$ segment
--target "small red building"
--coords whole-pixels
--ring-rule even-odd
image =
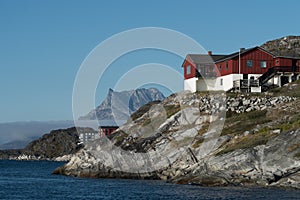
[[[127,120],[112,120],[108,119],[106,120],[98,120],[98,124],[99,136],[101,137],[106,136],[111,134],[119,128],[119,126],[127,122],[125,121]]]
[[[193,92],[198,91],[204,91],[215,90],[228,91],[233,89],[244,90],[250,92],[261,92],[261,86],[268,84],[270,85],[274,84],[280,86],[288,82],[299,79],[300,69],[300,57],[295,57],[277,56],[266,50],[260,47],[255,47],[248,49],[240,49],[240,51],[227,55],[215,55],[210,51],[206,54],[188,54],[185,59],[182,65],[184,72],[184,89],[189,90]]]
[[[101,137],[109,135],[119,128],[118,126],[99,126],[99,133],[100,137]]]

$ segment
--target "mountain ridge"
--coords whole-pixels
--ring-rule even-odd
[[[156,88],[148,88],[150,89],[140,88],[135,90],[131,90],[118,92],[110,88],[106,97],[101,104],[87,114],[83,116],[79,117],[79,120],[93,120],[98,119],[99,121],[104,120],[127,120],[129,116],[139,108],[149,102],[158,100],[162,100],[166,97]]]

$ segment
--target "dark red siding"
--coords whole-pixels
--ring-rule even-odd
[[[100,137],[102,137],[106,135],[109,135],[116,130],[117,130],[118,127],[99,127],[99,133]]]
[[[218,69],[220,76],[229,75],[227,74],[232,74],[233,72],[233,60],[227,60],[220,62],[216,63],[216,68]]]
[[[266,72],[269,68],[273,67],[273,56],[257,48],[252,51],[247,52],[243,54],[241,54],[240,61],[240,73],[243,74],[262,74]],[[216,64],[217,66],[222,65],[222,69],[220,71],[222,76],[230,74],[238,74],[239,72],[239,56],[235,57],[235,58],[217,63]],[[260,62],[265,60],[267,64],[266,68],[261,68],[260,66]],[[247,64],[247,60],[252,60],[252,67],[248,67]],[[226,69],[226,62],[228,62],[228,69]]]
[[[276,58],[274,64],[276,66],[292,66],[292,59],[284,58]]]
[[[184,71],[184,79],[187,79],[192,78],[196,76],[196,70],[197,72],[195,64],[191,61],[190,62],[189,58],[186,58],[183,65]],[[191,72],[190,74],[187,74],[187,67],[190,66]]]
[[[196,77],[197,73],[197,66],[200,73],[199,75],[205,77],[213,77],[212,74],[216,76],[223,76],[231,74],[263,74],[267,72],[269,68],[276,67],[291,67],[294,65],[298,66],[297,71],[300,71],[300,60],[290,58],[282,57],[275,57],[271,54],[258,47],[257,47],[240,54],[240,59],[239,56],[232,57],[229,59],[216,62],[214,66],[203,64],[198,64],[198,66],[193,62],[189,56],[187,56],[183,64],[184,72],[184,79],[188,79],[191,78]],[[252,60],[252,66],[247,66],[247,61]],[[265,67],[260,66],[262,61],[267,62]],[[187,74],[187,67],[190,66],[190,72],[191,73]],[[238,66],[240,62],[240,67]]]

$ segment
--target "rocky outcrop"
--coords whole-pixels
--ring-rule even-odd
[[[11,149],[21,149],[25,148],[28,143],[40,137],[45,133],[49,132],[52,130],[61,129],[65,129],[74,126],[74,122],[70,120],[71,121],[27,121],[0,123],[0,150]]]
[[[300,167],[300,161],[298,157],[295,157],[296,150],[288,150],[291,146],[300,144],[300,128],[296,131],[293,131],[282,133],[275,137],[264,145],[260,145],[249,149],[241,149],[222,155],[207,157],[196,164],[191,166],[187,173],[189,176],[187,177],[182,174],[178,176],[172,177],[172,181],[180,183],[186,183],[204,185],[216,184],[217,185],[246,185],[269,186],[288,186],[298,188],[300,189],[298,181],[288,181],[288,179],[294,179],[298,178]]]
[[[40,138],[29,143],[24,149],[16,150],[4,150],[0,151],[0,159],[5,159],[26,160],[50,160],[65,161],[70,159],[71,155],[75,153],[83,147],[80,143],[78,135],[78,132],[95,131],[89,128],[78,128],[72,127],[74,128],[62,129],[54,130],[47,134],[45,134]]]
[[[56,169],[53,173],[82,177],[111,177],[126,178],[159,179],[182,184],[194,184],[207,186],[245,185],[290,187],[299,188],[300,153],[300,115],[298,111],[300,107],[300,99],[283,95],[291,88],[287,87],[282,89],[282,95],[276,97],[271,93],[258,95],[224,94],[186,93],[174,94],[162,101],[146,105],[139,110],[130,121],[120,128],[112,135],[94,141],[83,148],[65,165]]]
[[[300,57],[300,36],[287,36],[281,38],[266,42],[261,47],[269,51],[278,56],[285,56],[296,57]]]

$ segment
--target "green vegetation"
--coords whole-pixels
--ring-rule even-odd
[[[300,148],[300,143],[296,143],[298,144],[294,144],[289,147],[288,148],[288,152],[292,152]]]
[[[119,132],[117,132],[114,138],[116,141],[122,141],[127,135],[125,132],[121,131]]]
[[[282,131],[296,130],[297,129],[300,127],[300,114],[296,115],[289,120],[288,121],[288,122],[280,124],[279,123],[276,127],[275,125],[275,129],[280,129]]]
[[[270,134],[267,130],[266,132],[265,130],[253,135],[249,135],[241,138],[239,138],[236,140],[234,140],[224,145],[225,148],[216,155],[220,155],[231,152],[238,149],[245,149],[254,147],[260,145],[266,144],[267,142],[270,138],[275,136],[275,134]]]
[[[141,107],[135,112],[131,115],[131,118],[133,121],[139,118],[148,111],[149,111],[152,106],[157,104],[161,102],[162,101],[154,101],[150,102]]]
[[[199,147],[201,143],[203,143],[205,139],[203,138],[201,138],[197,140],[196,141],[192,146],[194,148],[198,148]]]
[[[151,120],[152,119],[148,118],[144,120],[142,124],[142,127],[144,127],[150,124],[151,122]]]
[[[170,117],[176,113],[180,111],[180,109],[181,109],[179,104],[175,104],[177,105],[168,105],[164,106],[165,111],[167,116],[164,116],[163,112],[160,113],[159,116],[156,117],[151,119],[152,118],[146,118],[142,123],[142,127],[144,127],[150,124],[155,128],[154,129],[158,128],[161,123],[165,121],[165,117],[169,118]]]
[[[268,122],[272,120],[266,117],[267,111],[268,110],[264,110],[262,111],[254,111],[247,113],[238,114],[230,112],[229,111],[227,115],[226,113],[226,119],[223,131],[222,130],[222,135],[229,135],[227,134],[233,135],[237,135],[242,133],[247,130],[250,130],[254,128],[259,124],[267,123]]]
[[[205,123],[198,132],[198,135],[202,135],[206,133],[207,133],[209,127],[209,123]]]
[[[298,129],[300,126],[300,114],[297,114],[292,117],[287,118],[285,122],[279,121],[271,126],[265,126],[259,129],[258,132],[244,136],[240,135],[245,131],[248,131],[256,127],[258,124],[263,125],[268,122],[270,122],[277,118],[281,115],[290,116],[286,111],[275,110],[268,112],[266,110],[262,111],[255,111],[247,113],[240,114],[230,113],[227,118],[225,122],[225,127],[222,132],[222,135],[227,135],[238,136],[238,139],[233,139],[229,142],[222,145],[224,149],[217,154],[219,155],[234,151],[234,150],[251,148],[259,145],[266,144],[269,139],[276,136],[272,131],[278,129],[283,132]],[[296,149],[300,148],[300,144],[294,144],[288,148],[289,153],[296,150]],[[300,153],[294,155],[300,157]]]
[[[294,157],[296,158],[300,158],[300,152],[299,152],[295,154]]]
[[[174,105],[172,104],[173,105],[168,105],[164,106],[165,112],[166,110],[167,118],[168,118],[175,114],[175,113],[179,112],[181,108],[179,104]]]
[[[297,80],[297,81],[290,83],[280,88],[281,87],[275,88],[269,91],[271,93],[275,96],[287,96],[296,97],[300,97],[300,80]]]

